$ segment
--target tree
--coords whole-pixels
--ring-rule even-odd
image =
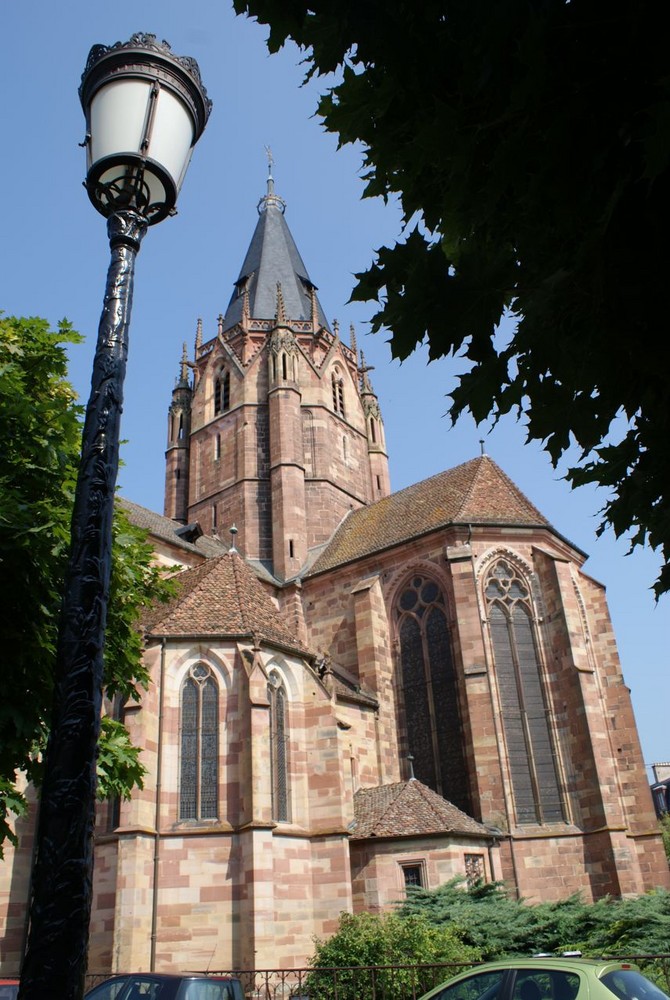
[[[81,340],[65,321],[55,333],[44,319],[0,317],[0,423],[4,431],[0,442],[0,632],[3,636],[5,664],[0,674],[0,848],[5,838],[13,839],[9,814],[20,812],[26,805],[17,785],[18,773],[39,784],[43,750],[48,732],[54,681],[56,639],[64,573],[68,554],[70,519],[81,438],[80,407],[67,377],[66,345]],[[172,589],[152,560],[152,551],[142,532],[130,525],[120,509],[115,513],[112,581],[105,656],[105,692],[110,703],[138,697],[137,688],[149,682],[141,657],[141,637],[137,627],[142,608],[154,600],[166,599]],[[144,769],[123,725],[110,715],[104,720],[98,764],[99,794],[128,796],[133,786],[141,785]]]
[[[539,951],[560,954],[563,950],[578,949],[588,956],[609,955],[627,956],[658,955],[666,952],[670,923],[670,892],[658,889],[636,898],[603,898],[594,903],[586,903],[575,895],[559,901],[533,904],[509,897],[501,883],[483,884],[467,891],[458,878],[433,890],[413,889],[398,911],[400,918],[422,917],[434,926],[458,926],[463,942],[479,950],[485,961],[514,955],[525,956]],[[652,968],[650,973],[656,978],[657,972]]]
[[[352,1000],[365,995],[397,996],[402,995],[417,995],[417,965],[433,965],[445,963],[454,966],[453,972],[459,971],[458,965],[471,964],[479,959],[480,951],[464,943],[456,925],[434,926],[423,913],[402,918],[394,913],[380,915],[365,913],[354,915],[342,912],[337,932],[326,940],[316,940],[316,951],[309,964],[316,970],[307,977],[306,990],[314,1000]]]
[[[403,359],[426,340],[431,358],[460,355],[464,364],[449,407],[452,418],[468,410],[478,422],[510,412],[524,413],[528,438],[542,441],[554,464],[578,457],[566,475],[573,485],[591,482],[608,489],[601,526],[662,551],[664,564],[655,586],[657,595],[670,588],[670,411],[667,382],[670,357],[665,290],[670,259],[665,223],[670,205],[670,77],[667,72],[668,8],[659,0],[604,5],[594,0],[340,0],[234,0],[235,9],[271,26],[268,47],[275,52],[290,38],[304,51],[308,77],[332,74],[317,110],[341,144],[362,142],[367,196],[400,196],[405,226],[401,242],[378,250],[376,262],[358,280],[352,299],[379,301],[372,329],[389,329],[393,356]],[[518,321],[508,341],[495,331],[506,314]]]

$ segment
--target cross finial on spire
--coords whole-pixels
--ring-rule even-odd
[[[278,209],[283,213],[286,207],[283,199],[275,194],[274,188],[273,167],[275,161],[270,147],[266,145],[265,150],[268,161],[267,194],[261,198],[257,206],[259,214],[271,206]]]

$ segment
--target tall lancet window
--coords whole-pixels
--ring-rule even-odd
[[[466,812],[470,812],[470,798],[457,681],[452,652],[444,595],[436,581],[416,574],[401,591],[397,606],[397,624],[400,643],[400,667],[399,689],[402,712],[401,730],[407,750],[412,758],[414,776]]]
[[[272,804],[272,818],[277,821],[290,822],[289,782],[288,777],[288,738],[287,701],[285,687],[278,673],[274,670],[270,675],[267,689],[270,708],[270,741]]]
[[[535,633],[529,587],[512,563],[504,559],[498,559],[488,574],[485,589],[504,733],[517,822],[523,824],[562,822],[565,818]]]
[[[344,405],[344,382],[340,372],[336,370],[333,374],[331,379],[332,387],[332,392],[333,408],[334,412],[344,416],[345,412]]]
[[[181,744],[179,816],[181,820],[203,820],[216,818],[218,813],[218,686],[206,664],[198,663],[192,667],[183,685],[181,695]]]
[[[227,411],[230,407],[230,372],[222,370],[215,380],[214,387],[214,413],[216,414]]]

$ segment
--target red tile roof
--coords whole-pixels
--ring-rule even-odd
[[[390,838],[451,833],[490,837],[492,832],[416,779],[403,782],[361,789],[354,795],[354,812],[355,816],[352,839]]]
[[[145,619],[145,633],[152,636],[207,635],[238,637],[250,637],[299,652],[306,652],[275,606],[268,592],[239,554],[233,550],[222,556],[210,560],[197,567],[184,571],[173,578],[177,588],[177,594],[168,604],[155,606]]]
[[[311,576],[334,567],[453,524],[552,527],[546,519],[490,457],[480,456],[357,510],[348,515],[307,573]]]

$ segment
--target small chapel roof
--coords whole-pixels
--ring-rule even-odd
[[[352,829],[351,839],[390,838],[450,833],[491,837],[492,831],[463,812],[444,798],[416,779],[361,789],[354,794],[354,823]]]
[[[311,576],[453,524],[540,527],[552,528],[549,522],[493,460],[488,455],[482,455],[351,512],[343,521],[310,568],[306,576]]]
[[[232,550],[224,555],[182,572],[172,578],[178,591],[169,603],[162,605],[154,605],[144,620],[146,634],[156,636],[224,636],[234,638],[247,638],[301,653],[306,652],[290,627],[283,619],[267,591],[236,550]]]
[[[285,202],[274,193],[274,181],[270,174],[267,193],[258,204],[259,218],[224,318],[222,330],[226,332],[242,320],[243,292],[248,292],[249,316],[255,319],[274,319],[277,309],[277,284],[281,285],[285,314],[291,321],[310,321],[312,317],[312,294],[316,292],[316,287],[312,282],[284,217]],[[316,302],[318,322],[322,327],[329,329],[325,315],[317,297]]]

